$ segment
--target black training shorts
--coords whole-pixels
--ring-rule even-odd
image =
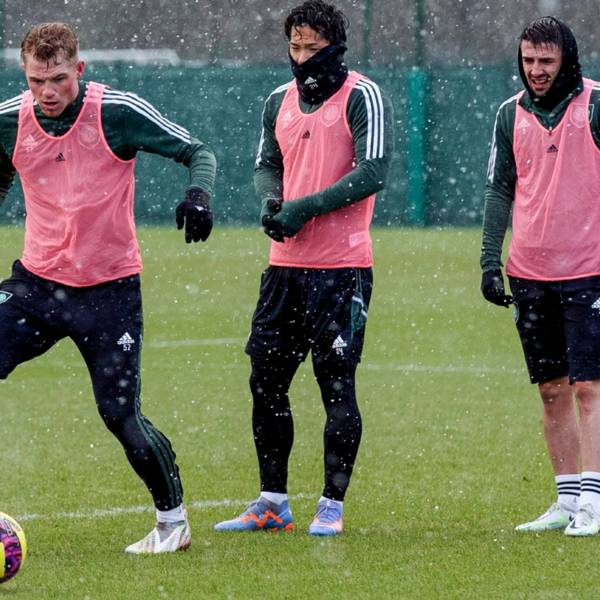
[[[245,350],[251,357],[286,361],[291,360],[304,361],[311,350],[315,361],[326,361],[356,363],[360,361],[364,340],[365,325],[372,288],[372,270],[367,268],[311,269],[270,266],[262,274],[258,303],[253,317],[251,333]]]
[[[129,373],[132,378],[137,377],[142,333],[142,311],[139,274],[93,286],[75,288],[41,278],[28,271],[19,261],[15,261],[10,279],[0,282],[0,379],[6,378],[15,367],[44,353],[60,340],[66,337],[73,339],[83,356],[90,370],[95,389],[99,386],[104,388],[115,379],[114,372],[117,367]],[[115,392],[109,395],[112,400],[119,395],[117,382]],[[133,378],[130,387],[137,388]]]
[[[560,281],[538,281],[509,277],[510,285],[515,303],[515,320],[523,348],[531,382],[542,383],[569,375],[570,383],[600,379],[600,276]]]

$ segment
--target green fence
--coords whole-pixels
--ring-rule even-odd
[[[473,225],[481,221],[483,189],[494,116],[499,103],[519,88],[511,67],[434,68],[426,71],[389,66],[365,69],[365,73],[373,79],[391,96],[394,105],[396,147],[388,186],[377,203],[375,223],[382,225]],[[216,221],[224,225],[257,223],[258,207],[252,184],[253,169],[260,128],[261,111],[265,98],[275,87],[291,78],[287,66],[199,67],[135,67],[118,63],[107,66],[89,65],[85,75],[119,89],[136,92],[151,102],[168,117],[187,127],[194,136],[209,144],[217,156],[219,167],[214,199]],[[182,197],[188,177],[182,167],[163,158],[139,153],[136,170],[137,186],[136,216],[141,224],[171,221],[174,206]],[[0,75],[3,97],[8,98],[18,94],[24,86],[22,75],[17,69],[5,69]],[[1,211],[4,222],[21,218],[23,211],[20,186],[15,185]]]

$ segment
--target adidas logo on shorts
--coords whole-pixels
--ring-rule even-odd
[[[335,349],[337,355],[342,356],[344,355],[344,351],[343,349],[347,347],[347,344],[339,334],[336,339],[334,341],[332,345],[332,349]]]
[[[135,341],[130,335],[128,332],[125,332],[117,342],[118,345],[122,346],[123,351],[130,351],[132,346],[135,342]]]

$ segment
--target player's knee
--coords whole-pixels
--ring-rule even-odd
[[[290,369],[284,365],[273,362],[261,362],[253,359],[252,364],[252,368],[249,380],[250,388],[255,402],[260,401],[286,397],[291,381],[294,372],[290,373]]]
[[[313,357],[313,371],[317,381],[327,381],[336,379],[349,380],[354,380],[356,371],[358,364],[355,360],[332,360],[328,358]]]
[[[580,411],[582,414],[597,410],[600,405],[600,391],[596,383],[592,381],[578,381],[573,384],[574,394],[577,399]]]
[[[540,395],[544,404],[551,408],[560,404],[565,401],[572,401],[572,392],[567,378],[557,379],[545,382],[538,385]]]
[[[99,407],[99,413],[106,426],[111,432],[116,433],[125,429],[132,418],[135,419],[135,416],[125,403],[121,404],[117,397],[116,401],[109,403],[103,403],[101,407]]]
[[[253,369],[250,375],[249,382],[251,391],[254,399],[259,399],[265,395],[269,386],[268,378],[265,373]]]

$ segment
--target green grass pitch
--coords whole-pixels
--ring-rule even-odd
[[[19,367],[0,387],[2,459],[0,510],[19,518],[28,538],[29,556],[23,571],[0,588],[0,600],[88,599],[99,600],[230,598],[426,598],[598,598],[598,539],[570,540],[560,533],[527,536],[513,533],[514,525],[541,512],[553,499],[554,487],[542,435],[539,400],[528,382],[510,311],[488,305],[480,296],[478,260],[480,238],[479,231],[374,229],[375,283],[363,360],[358,376],[358,395],[364,422],[363,442],[345,508],[346,532],[338,539],[312,539],[305,533],[322,485],[322,408],[309,363],[301,368],[291,391],[297,437],[291,459],[289,490],[298,531],[291,534],[216,535],[211,528],[216,521],[234,516],[258,493],[257,470],[250,425],[249,366],[243,350],[269,242],[257,229],[217,229],[206,244],[184,245],[182,233],[168,228],[141,228],[139,232],[144,258],[145,335],[143,357],[143,410],[170,438],[178,455],[193,532],[191,551],[170,556],[138,557],[124,555],[123,548],[147,533],[153,523],[150,498],[130,468],[120,448],[97,416],[87,372],[71,341],[63,341],[44,356]],[[22,231],[3,227],[0,264],[1,276],[8,275],[11,261],[20,254]]]

